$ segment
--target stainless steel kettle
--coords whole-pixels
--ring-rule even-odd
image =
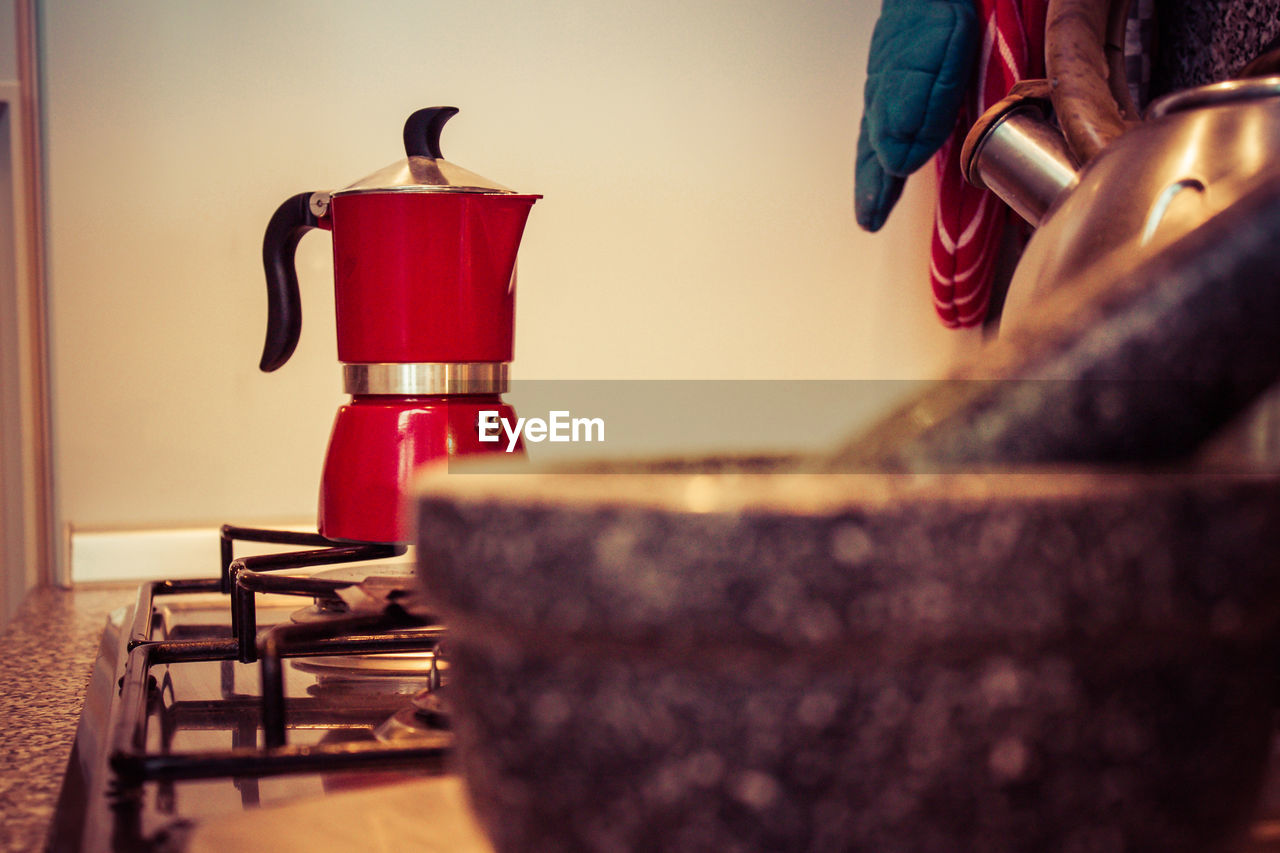
[[[1280,159],[1274,155],[1280,140],[1280,75],[1215,84],[1174,93],[1151,104],[1145,121],[1118,135],[1081,168],[1062,135],[1049,120],[1049,84],[1045,81],[1022,82],[980,119],[967,138],[962,161],[970,182],[990,188],[1036,228],[1011,281],[1003,318],[1005,328],[1017,327],[1032,305],[1059,284],[1116,252],[1156,252],[1228,207],[1267,177],[1280,173]]]

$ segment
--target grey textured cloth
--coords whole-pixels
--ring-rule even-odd
[[[1280,33],[1280,0],[1159,0],[1156,5],[1156,57],[1152,69],[1152,96],[1195,86],[1230,79]]]

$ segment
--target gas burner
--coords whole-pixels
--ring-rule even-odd
[[[450,717],[443,685],[437,688],[425,690],[415,696],[412,704],[415,715],[429,725],[438,729],[450,729]]]
[[[340,655],[294,658],[291,664],[299,670],[321,676],[331,675],[341,678],[359,677],[382,680],[398,678],[414,680],[420,689],[422,681],[428,678],[435,659],[433,652],[403,652],[361,655]]]
[[[437,645],[432,667],[429,672],[427,686],[413,697],[410,706],[399,711],[375,730],[375,737],[382,742],[393,743],[424,739],[437,738],[451,729],[450,719],[445,700],[445,677],[447,665],[444,660],[442,647]]]
[[[437,738],[450,731],[451,726],[444,687],[425,689],[415,695],[410,706],[399,711],[376,729],[374,733],[379,741],[392,743],[423,739]]]
[[[399,702],[412,698],[422,691],[427,680],[427,676],[411,674],[398,676],[384,673],[369,675],[345,672],[334,674],[304,666],[295,666],[297,670],[313,679],[305,688],[306,696],[326,701],[348,703],[354,706],[364,704],[372,706],[379,702],[385,702],[385,697],[396,697]]]
[[[329,595],[317,596],[312,605],[291,613],[291,621],[297,624],[322,624],[339,622],[355,613],[377,613],[393,603],[412,600],[415,578],[413,566],[406,564],[383,563],[368,565],[349,565],[313,574],[310,578],[354,584]],[[324,677],[344,677],[412,680],[416,691],[438,665],[434,651],[406,651],[379,654],[333,655],[295,658],[291,663],[295,668]],[[439,637],[443,626],[435,624],[403,629],[405,634],[418,634],[428,640]]]
[[[290,617],[294,623],[310,623],[337,619],[355,612],[380,610],[390,603],[413,598],[416,582],[413,566],[405,563],[378,563],[342,566],[308,575],[311,579],[345,583],[350,585],[314,596],[313,605],[296,610]]]

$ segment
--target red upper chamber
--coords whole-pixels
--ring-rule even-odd
[[[341,362],[509,362],[513,358],[515,266],[521,238],[535,195],[419,192],[335,194],[330,208],[334,255],[338,353]]]

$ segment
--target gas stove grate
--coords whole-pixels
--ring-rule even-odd
[[[357,581],[278,574],[290,570],[399,556],[406,550],[402,545],[338,543],[315,534],[226,526],[222,528],[222,572],[216,579],[151,581],[141,588],[127,642],[127,660],[118,686],[120,714],[113,732],[111,756],[113,809],[126,827],[130,811],[138,812],[144,783],[232,777],[252,777],[440,764],[449,752],[451,737],[446,730],[409,743],[349,742],[291,745],[286,740],[286,716],[305,726],[310,708],[306,698],[285,699],[282,659],[291,657],[414,652],[438,653],[444,632],[429,616],[406,609],[390,595],[381,610],[353,613],[320,622],[279,624],[259,634],[255,602],[258,592],[335,599],[339,590],[355,585]],[[193,661],[223,661],[225,683],[233,662],[258,663],[261,685],[260,698],[228,696],[220,702],[174,703],[168,714],[217,718],[238,734],[229,750],[180,752],[147,750],[147,721],[164,688],[151,673],[154,666]],[[220,592],[229,596],[233,627],[229,637],[191,640],[153,639],[157,598],[174,595]],[[234,540],[315,547],[311,551],[233,558]],[[264,747],[254,744],[258,727],[262,726]],[[334,710],[326,705],[324,716],[331,720]]]

